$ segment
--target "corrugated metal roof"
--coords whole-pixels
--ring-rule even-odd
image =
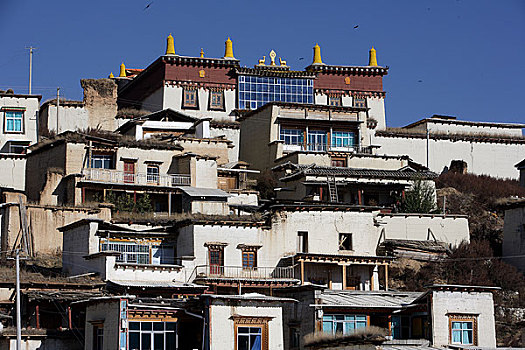
[[[319,303],[315,306],[331,306],[344,307],[367,308],[400,308],[413,302],[423,293],[419,292],[384,292],[362,291],[342,291],[326,290],[319,295]]]
[[[219,189],[208,188],[204,188],[185,186],[177,186],[177,188],[184,192],[186,194],[191,197],[229,197],[230,195],[224,191]]]

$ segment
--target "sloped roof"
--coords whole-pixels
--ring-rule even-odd
[[[277,171],[280,168],[289,168],[297,170],[291,174],[286,176],[281,179],[283,181],[287,181],[306,176],[323,176],[371,178],[392,179],[399,179],[410,180],[414,178],[432,179],[438,177],[438,175],[430,170],[418,171],[410,167],[406,167],[398,170],[384,170],[376,169],[354,168],[319,166],[314,164],[308,165],[285,163],[285,164],[272,168]]]
[[[347,290],[343,291],[325,290],[319,296],[317,304],[314,306],[329,307],[341,307],[364,308],[394,308],[396,309],[404,307],[412,303],[420,297],[424,293],[420,292],[394,292],[380,291],[376,292],[370,291],[353,291]]]
[[[523,160],[516,164],[515,167],[519,169],[521,169],[525,168],[525,159],[523,159]]]
[[[198,119],[171,109],[167,108],[153,113],[138,117],[129,120],[118,128],[115,132],[124,132],[128,130],[135,125],[142,124],[147,121],[161,121],[178,122],[182,122],[195,123]]]
[[[230,195],[224,191],[219,189],[208,188],[204,188],[185,186],[179,186],[175,187],[177,188],[183,192],[187,195],[191,197],[230,197]]]
[[[118,286],[125,287],[138,287],[161,288],[187,288],[206,289],[206,286],[198,285],[191,283],[184,283],[175,281],[155,280],[117,280],[113,279],[108,281]]]
[[[411,250],[418,250],[430,252],[445,253],[450,251],[447,244],[448,243],[431,240],[414,240],[392,239],[388,239],[383,242],[379,245],[384,247],[393,248],[403,248]]]

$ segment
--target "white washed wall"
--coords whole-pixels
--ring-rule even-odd
[[[284,349],[282,315],[282,311],[281,307],[259,306],[243,306],[221,305],[212,305],[210,308],[210,313],[209,317],[210,321],[209,327],[210,333],[210,349],[235,349],[235,341],[234,322],[231,316],[272,317],[268,322],[268,349],[277,350]]]
[[[451,343],[449,337],[449,314],[466,314],[477,315],[478,325],[478,346],[488,348],[496,348],[496,340],[494,314],[494,307],[492,293],[488,292],[462,292],[434,291],[432,294],[432,310],[431,314],[432,320],[432,342],[434,347],[439,347],[446,346]]]
[[[24,191],[25,187],[26,157],[13,156],[5,155],[0,157],[0,187],[11,188]]]
[[[466,162],[468,166],[468,172],[476,174],[487,174],[496,177],[517,179],[519,176],[519,171],[513,166],[523,159],[525,152],[525,144],[512,144],[441,140],[430,139],[429,144],[429,168],[433,171],[440,173],[449,166],[452,160],[462,160]],[[425,138],[391,137],[376,136],[373,143],[381,145],[378,154],[399,155],[407,155],[415,161],[426,166],[426,158],[427,142]]]
[[[469,241],[469,231],[468,218],[463,216],[424,215],[410,214],[378,214],[377,219],[380,224],[379,230],[385,229],[385,239],[418,240],[433,240],[433,236],[429,235],[428,230],[430,229],[438,241],[442,241],[456,246],[463,241]]]

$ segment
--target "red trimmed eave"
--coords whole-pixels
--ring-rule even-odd
[[[26,158],[26,154],[12,154],[0,153],[0,159],[10,159],[8,158],[17,159],[24,159]]]
[[[163,86],[166,73],[166,64],[163,59],[163,57],[160,57],[152,63],[145,69],[139,73],[126,85],[119,91],[117,100],[119,104],[126,106],[131,106],[135,104],[138,104],[144,99],[152,93]]]

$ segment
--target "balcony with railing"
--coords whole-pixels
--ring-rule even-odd
[[[244,280],[285,280],[296,281],[293,266],[281,267],[253,267],[231,266],[207,265],[200,265],[195,267],[190,280],[193,276],[197,280],[217,279]]]
[[[336,145],[332,145],[325,143],[286,143],[282,145],[285,152],[303,151],[316,152],[346,152],[355,153],[372,154],[372,147],[361,147],[357,145],[348,146]]]
[[[162,175],[158,174],[134,173],[112,169],[98,168],[83,168],[84,181],[99,183],[147,186],[169,187],[176,186],[191,186],[191,179],[190,175],[176,174],[166,174]]]

